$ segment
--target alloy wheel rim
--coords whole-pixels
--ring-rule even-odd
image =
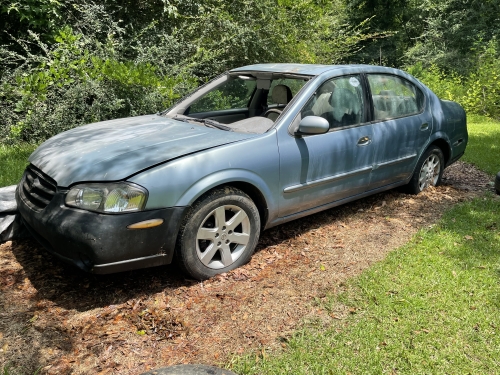
[[[422,166],[420,171],[419,180],[419,187],[420,191],[421,191],[430,186],[436,186],[439,178],[440,170],[440,161],[438,156],[432,153],[425,161]]]
[[[203,220],[197,232],[196,243],[196,250],[199,260],[207,267],[213,269],[219,269],[227,267],[231,265],[239,259],[245,250],[250,239],[251,227],[249,217],[243,209],[234,205],[224,205],[216,208],[209,213]]]

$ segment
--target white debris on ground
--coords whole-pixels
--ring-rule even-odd
[[[19,215],[17,211],[17,204],[15,198],[16,185],[0,188],[0,243],[19,238],[26,237],[27,232],[21,223]]]

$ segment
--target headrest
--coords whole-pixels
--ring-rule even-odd
[[[357,115],[360,111],[361,107],[360,102],[354,93],[347,89],[341,88],[336,88],[332,94],[330,98],[330,104],[333,108],[333,116],[337,121],[341,122],[344,114],[351,114],[353,113]]]
[[[274,103],[279,104],[288,104],[291,100],[293,95],[292,94],[291,90],[288,86],[280,84],[273,88],[272,95],[273,104]]]
[[[395,91],[389,90],[381,90],[379,94],[379,95],[386,96],[396,96],[394,92]]]

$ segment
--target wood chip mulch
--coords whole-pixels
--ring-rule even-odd
[[[406,243],[418,229],[434,224],[446,209],[458,202],[470,199],[492,188],[491,178],[470,165],[459,162],[446,169],[442,185],[414,197],[394,190],[373,196],[271,229],[263,233],[256,253],[248,264],[234,271],[200,282],[185,279],[173,265],[112,275],[100,276],[85,274],[55,259],[33,240],[9,242],[0,245],[0,366],[9,366],[23,373],[60,374],[138,374],[154,368],[181,363],[201,363],[219,365],[242,353],[280,350],[286,346],[286,339],[303,324],[312,321],[327,325],[334,319],[341,319],[349,313],[347,307],[333,313],[320,310],[316,301],[342,288],[344,282],[384,258],[388,252]]]

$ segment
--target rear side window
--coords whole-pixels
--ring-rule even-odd
[[[374,112],[374,120],[382,120],[407,116],[413,115],[421,112],[424,104],[424,96],[420,89],[405,79],[396,76],[388,75],[384,75],[368,74],[368,80],[373,100]]]

